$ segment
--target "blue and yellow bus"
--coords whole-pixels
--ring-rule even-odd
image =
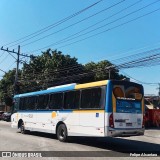
[[[36,131],[56,134],[58,139],[61,141],[66,141],[68,136],[81,136],[104,137],[109,136],[113,137],[122,136],[135,136],[144,134],[144,97],[143,86],[139,84],[127,81],[108,80],[100,81],[82,84],[75,84],[75,83],[48,88],[47,90],[21,94],[14,96],[14,106],[15,112],[11,118],[11,127],[19,129],[22,133],[26,133],[26,131]]]

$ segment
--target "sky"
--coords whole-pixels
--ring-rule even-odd
[[[97,62],[104,60],[108,60],[113,61],[120,58],[130,56],[138,53],[141,55],[142,52],[157,48],[160,46],[160,9],[160,1],[158,0],[103,0],[96,5],[61,24],[56,26],[40,35],[36,37],[33,37],[29,40],[24,42],[20,41],[15,43],[9,44],[9,43],[40,30],[65,18],[91,5],[100,0],[32,0],[0,0],[0,47],[9,48],[9,50],[13,50],[17,51],[17,46],[21,45],[21,53],[28,54],[40,55],[42,51],[46,50],[45,46],[62,51],[63,54],[68,54],[77,58],[79,63],[85,64],[92,61]],[[133,81],[137,80],[141,82],[144,87],[145,94],[151,94],[158,95],[158,84],[147,84],[150,83],[160,83],[160,65],[147,67],[126,69],[120,70],[120,74],[129,75]],[[0,69],[7,71],[16,67],[15,58],[16,55],[10,55],[6,52],[0,50]],[[93,25],[102,20],[104,21],[81,33],[74,39],[57,45],[53,44],[64,39]],[[143,17],[124,25],[119,25],[124,23],[153,11],[156,11]],[[33,41],[50,34],[52,35],[33,43]],[[95,30],[81,36],[80,35],[91,30]],[[101,12],[85,20],[84,19],[99,12]],[[1,70],[0,75],[1,76],[5,75]],[[104,32],[95,36],[91,36],[101,32]],[[89,36],[91,38],[84,39]],[[137,12],[130,14],[135,11]],[[29,45],[22,46],[26,44]],[[138,9],[142,10],[137,11]]]

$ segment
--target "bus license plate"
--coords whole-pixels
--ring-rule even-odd
[[[126,123],[126,126],[132,126],[132,123]]]

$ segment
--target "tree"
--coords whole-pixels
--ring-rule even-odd
[[[26,62],[23,66],[19,71],[19,80],[16,85],[16,88],[19,93],[23,93],[27,92],[36,91],[48,88],[48,87],[72,83],[83,83],[96,81],[101,80],[109,79],[109,73],[106,69],[107,66],[111,66],[112,65],[110,61],[105,60],[97,63],[93,62],[88,63],[85,65],[83,65],[77,62],[77,58],[62,54],[62,52],[55,50],[48,49],[40,55],[34,58],[31,58],[28,64]],[[2,101],[5,101],[6,98],[9,104],[10,102],[9,97],[13,97],[13,86],[15,78],[15,69],[9,71],[5,74],[0,82],[0,97]],[[119,71],[116,69],[112,70],[110,70],[111,75],[110,79],[119,79],[126,78],[122,75],[119,75]]]
[[[22,69],[22,73],[23,73],[21,77],[22,79],[21,83],[23,84],[22,87],[25,91],[33,91],[39,89],[45,89],[48,87],[63,84],[70,83],[74,82],[72,78],[69,79],[65,77],[71,77],[76,74],[78,74],[84,70],[84,66],[83,66],[77,62],[77,60],[75,57],[71,58],[70,55],[63,55],[62,52],[56,50],[52,51],[53,50],[49,49],[45,52],[43,52],[41,56],[38,56],[29,62],[29,64],[24,64],[23,68]],[[25,90],[24,88],[25,86]]]
[[[94,81],[109,79],[113,79],[120,80],[127,77],[124,76],[119,74],[119,70],[117,69],[110,69],[110,71],[106,69],[107,67],[112,66],[112,63],[106,60],[102,61],[101,61],[97,63],[91,62],[86,64],[85,67],[87,71],[92,72],[93,72],[91,80],[92,79]],[[109,75],[109,71],[110,73],[110,78]]]
[[[4,75],[2,80],[0,82],[0,97],[1,101],[5,101],[6,97],[12,97],[13,95],[13,86],[15,78],[15,69],[11,70],[9,70],[7,74],[6,72],[5,75]]]

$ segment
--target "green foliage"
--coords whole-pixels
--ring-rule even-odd
[[[109,79],[109,72],[106,69],[107,66],[111,66],[112,65],[109,61],[105,60],[97,63],[93,62],[88,63],[85,65],[80,64],[77,62],[77,58],[62,54],[62,52],[55,50],[48,49],[46,52],[42,52],[42,55],[40,55],[34,58],[31,58],[28,64],[26,62],[23,66],[21,70],[19,70],[19,81],[16,86],[17,92],[22,93],[34,91],[45,89],[49,87],[59,85],[73,83],[82,83],[96,81],[100,80]],[[0,97],[1,101],[5,101],[8,97],[12,97],[14,89],[13,86],[15,78],[15,70],[11,70],[5,74],[3,78],[0,82]],[[119,75],[119,71],[117,70],[111,70],[110,72],[111,77],[110,78],[113,79],[121,79],[125,77],[123,75]],[[6,100],[9,101],[6,103],[8,103],[12,102],[10,100]]]
[[[119,75],[119,70],[115,69],[110,69],[110,78],[109,75],[109,70],[108,70],[105,68],[112,65],[109,61],[105,60],[103,61],[101,61],[97,63],[91,62],[86,64],[85,67],[87,70],[88,71],[95,71],[95,72],[92,77],[92,80],[95,81],[102,80],[111,79],[115,79],[119,80],[125,78],[125,76],[121,75]]]
[[[13,104],[13,99],[11,97],[7,96],[5,98],[5,104],[8,106],[12,106]]]
[[[75,70],[71,70],[72,66],[79,69],[77,72],[77,75],[80,71],[84,70],[84,67],[78,63],[76,57],[72,58],[68,55],[64,55],[60,52],[56,50],[52,51],[53,50],[49,49],[45,52],[43,52],[41,56],[38,56],[34,59],[29,62],[29,64],[24,64],[23,69],[22,67],[22,72],[21,79],[22,77],[21,90],[22,92],[35,91],[35,90],[44,89],[48,87],[61,84],[70,83],[72,82],[72,79],[67,79],[64,77],[73,76],[71,75],[75,74]]]
[[[13,94],[13,86],[15,78],[15,70],[9,70],[7,74],[6,72],[5,75],[4,75],[2,80],[0,82],[0,97],[1,101],[4,101],[6,97],[14,95]]]

